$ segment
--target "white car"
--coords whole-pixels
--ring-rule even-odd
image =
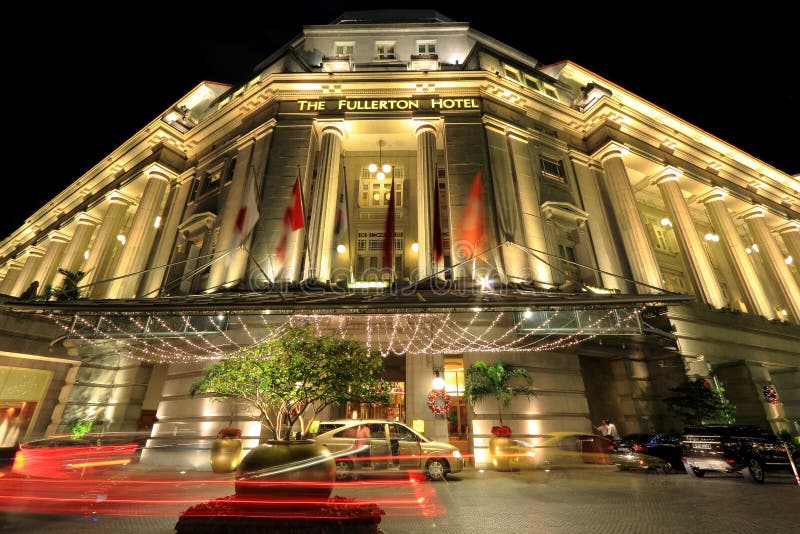
[[[402,470],[422,470],[429,480],[444,480],[447,474],[460,472],[463,468],[463,458],[457,447],[447,443],[432,441],[402,423],[378,420],[341,420],[320,423],[315,440],[326,446],[336,458],[336,476],[338,480],[353,478],[360,472],[377,471],[389,469]]]

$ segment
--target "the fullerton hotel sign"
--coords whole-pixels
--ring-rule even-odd
[[[324,100],[297,100],[299,112],[331,112],[335,113],[350,112],[412,111],[423,110],[479,110],[480,106],[478,98],[466,97],[462,98],[392,99],[346,99]]]

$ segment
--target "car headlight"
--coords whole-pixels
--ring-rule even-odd
[[[461,458],[462,455],[460,451],[458,450],[454,450],[452,454],[454,458]]]

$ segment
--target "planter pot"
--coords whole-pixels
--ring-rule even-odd
[[[212,471],[216,473],[226,473],[235,471],[239,463],[242,450],[242,441],[237,438],[218,438],[213,441],[210,451],[210,455]]]
[[[241,462],[237,470],[235,487],[237,495],[246,495],[274,497],[282,499],[302,497],[316,499],[329,499],[335,479],[335,460],[327,448],[313,440],[295,440],[291,441],[271,440],[250,451]]]
[[[493,467],[498,471],[512,471],[511,461],[512,459],[511,453],[512,453],[511,447],[512,441],[510,437],[492,437],[489,442],[490,456]]]

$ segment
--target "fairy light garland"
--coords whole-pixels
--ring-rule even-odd
[[[508,316],[508,312],[497,312],[486,326],[476,326],[483,311],[476,309],[466,324],[460,324],[449,312],[441,314],[410,314],[338,315],[298,314],[284,317],[283,322],[268,323],[266,313],[258,315],[267,333],[262,337],[253,334],[242,314],[233,316],[248,340],[245,344],[237,343],[217,322],[214,316],[207,316],[216,331],[211,333],[199,331],[185,314],[180,316],[182,323],[190,332],[176,330],[160,316],[150,316],[173,341],[160,337],[149,337],[126,331],[109,315],[93,324],[76,313],[72,324],[51,313],[47,315],[54,323],[89,346],[104,347],[112,343],[112,354],[147,361],[182,363],[218,360],[228,353],[246,349],[277,335],[288,326],[310,325],[318,336],[331,331],[339,338],[364,334],[367,348],[386,357],[392,354],[436,354],[558,351],[593,339],[600,335],[609,334],[641,313],[647,306],[641,305],[604,328],[599,326],[617,312],[610,309],[576,331],[566,335],[560,335],[545,331],[558,314],[550,313],[536,326],[526,325],[526,332],[520,332],[520,326],[530,321],[522,315],[504,330],[498,325]],[[122,319],[135,326],[138,332],[145,332],[145,325],[133,315],[123,315]],[[94,333],[95,337],[83,335],[87,328]],[[127,338],[107,333],[110,328]],[[359,327],[357,332],[352,331],[355,324]],[[567,325],[574,323],[578,318],[573,318]]]

